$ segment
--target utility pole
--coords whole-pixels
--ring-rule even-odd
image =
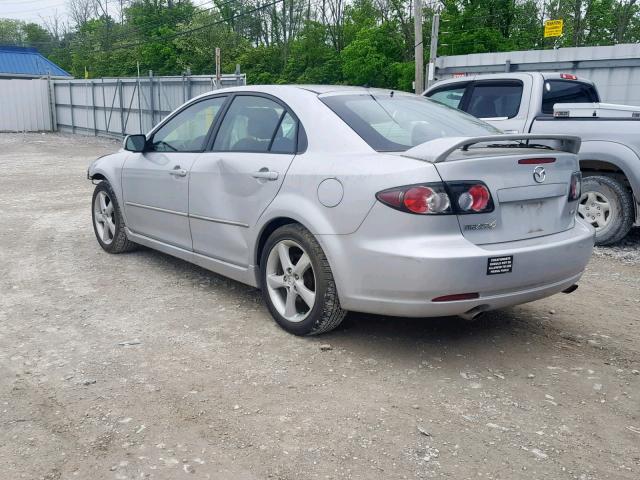
[[[435,64],[437,56],[438,40],[439,30],[439,26],[440,14],[434,14],[432,20],[431,40],[430,47],[430,54],[428,70],[427,79],[427,87],[431,86],[434,81],[435,73]]]
[[[423,41],[422,10],[422,0],[414,0],[414,23],[415,73],[415,79],[414,86],[416,95],[421,95],[424,90],[424,79],[423,75],[424,71]]]

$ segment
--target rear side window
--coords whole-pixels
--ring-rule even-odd
[[[599,102],[599,98],[595,87],[589,84],[579,82],[564,80],[545,80],[542,102],[542,112],[546,114],[553,114],[553,106],[558,103],[586,103]]]
[[[282,106],[272,100],[262,97],[243,95],[235,98],[225,115],[214,143],[213,150],[218,151],[269,152],[274,137],[277,133],[284,136],[283,130],[286,126],[279,128],[286,112]],[[286,148],[282,142],[278,142],[279,149]]]
[[[466,85],[461,85],[463,86],[452,87],[440,89],[433,92],[427,96],[433,100],[453,108],[459,108],[462,99],[466,89]]]
[[[479,118],[511,118],[516,116],[519,110],[523,90],[523,86],[521,82],[493,82],[477,84],[473,87],[466,109],[467,113]]]

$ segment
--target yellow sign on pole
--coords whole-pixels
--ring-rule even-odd
[[[551,37],[558,37],[562,35],[563,31],[563,22],[562,18],[557,20],[549,20],[545,21],[544,26],[544,38]]]

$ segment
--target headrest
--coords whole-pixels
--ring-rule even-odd
[[[247,110],[248,119],[247,130],[249,135],[259,139],[271,139],[278,122],[279,116],[274,109],[267,108],[251,108]]]

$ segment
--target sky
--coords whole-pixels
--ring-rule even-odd
[[[23,20],[27,22],[32,22],[42,24],[42,17],[51,17],[56,10],[61,19],[67,20],[66,0],[0,0],[0,18],[9,18]]]

